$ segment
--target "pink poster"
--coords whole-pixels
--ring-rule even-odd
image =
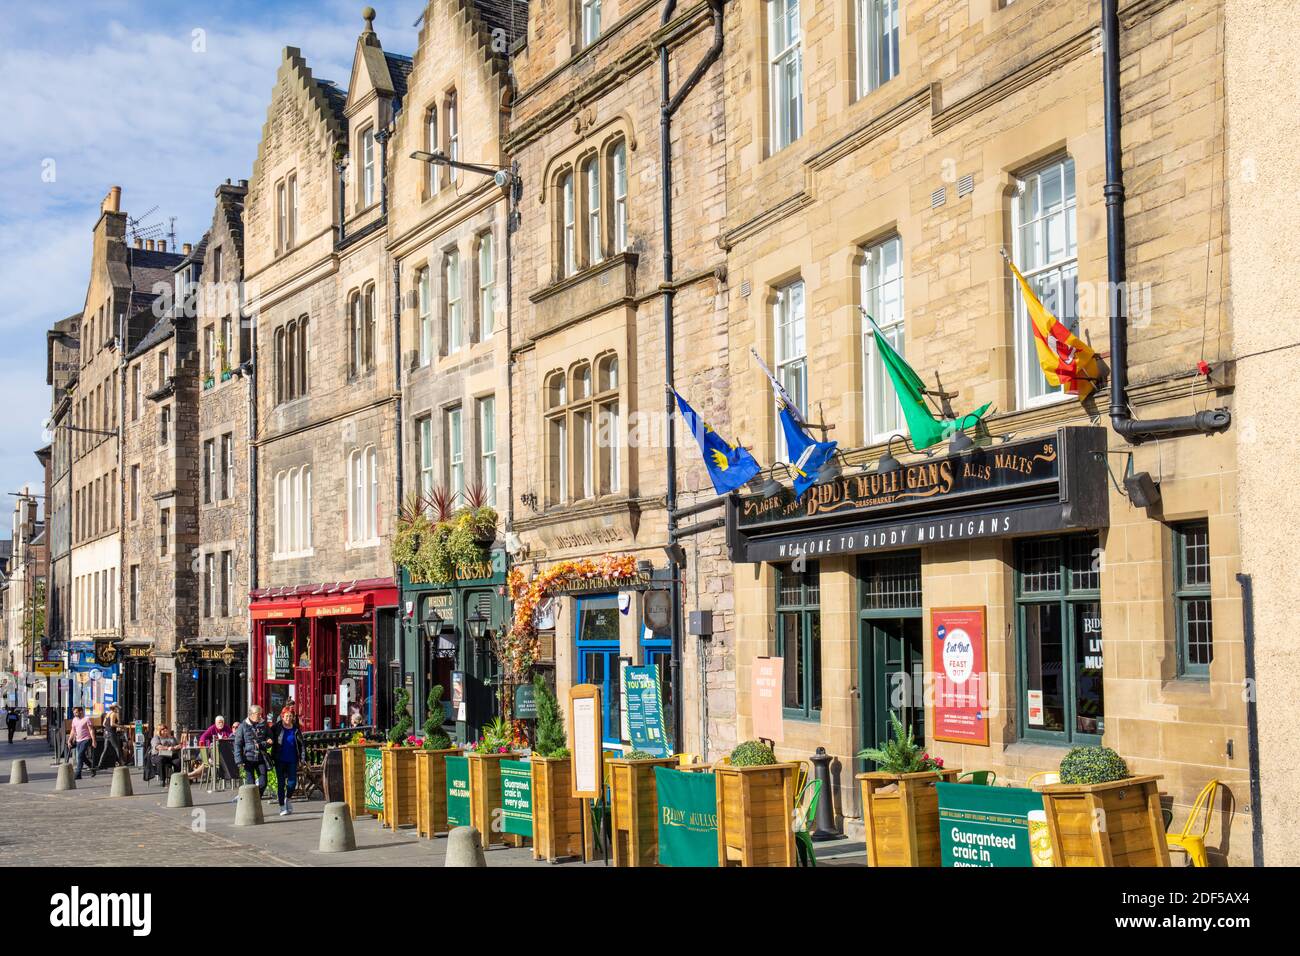
[[[775,741],[783,741],[783,723],[781,699],[784,660],[778,657],[760,657],[755,660],[752,670],[752,708],[754,737]]]

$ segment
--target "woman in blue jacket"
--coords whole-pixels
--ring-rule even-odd
[[[303,755],[302,733],[295,712],[289,707],[285,707],[271,733],[272,757],[276,769],[277,793],[281,817],[292,813],[291,799],[296,785],[297,770]]]

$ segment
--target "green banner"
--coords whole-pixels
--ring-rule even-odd
[[[384,793],[382,763],[382,752],[380,748],[366,748],[365,753],[364,773],[365,777],[365,806],[366,810],[377,813],[382,813],[384,808]]]
[[[531,785],[531,764],[525,761],[501,760],[502,805],[504,820],[504,833],[533,837]]]
[[[447,756],[445,759],[446,771],[447,801],[447,820],[450,827],[470,825],[470,808],[469,759],[464,756]]]
[[[689,772],[656,766],[655,770],[658,817],[658,848],[660,865],[674,867],[718,867],[718,842],[715,778],[711,772]]]
[[[1030,813],[1043,810],[1042,795],[1028,789],[967,784],[937,783],[938,793],[942,865],[946,867],[1028,867],[1034,865],[1031,852]]]

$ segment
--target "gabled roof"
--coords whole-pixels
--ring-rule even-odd
[[[325,129],[327,136],[337,141],[344,141],[346,124],[343,115],[343,108],[346,103],[347,93],[332,82],[315,78],[298,48],[289,46],[284,48],[281,64],[277,72],[276,87],[283,80],[287,80],[304,102],[305,107],[309,114],[314,114]],[[252,183],[260,179],[260,170],[275,108],[274,95],[268,106],[251,178]]]

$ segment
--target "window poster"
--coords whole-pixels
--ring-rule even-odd
[[[958,607],[954,608],[936,608],[931,611],[932,662],[934,667],[933,707],[935,740],[989,746],[987,651],[985,629],[985,609],[981,607]]]

